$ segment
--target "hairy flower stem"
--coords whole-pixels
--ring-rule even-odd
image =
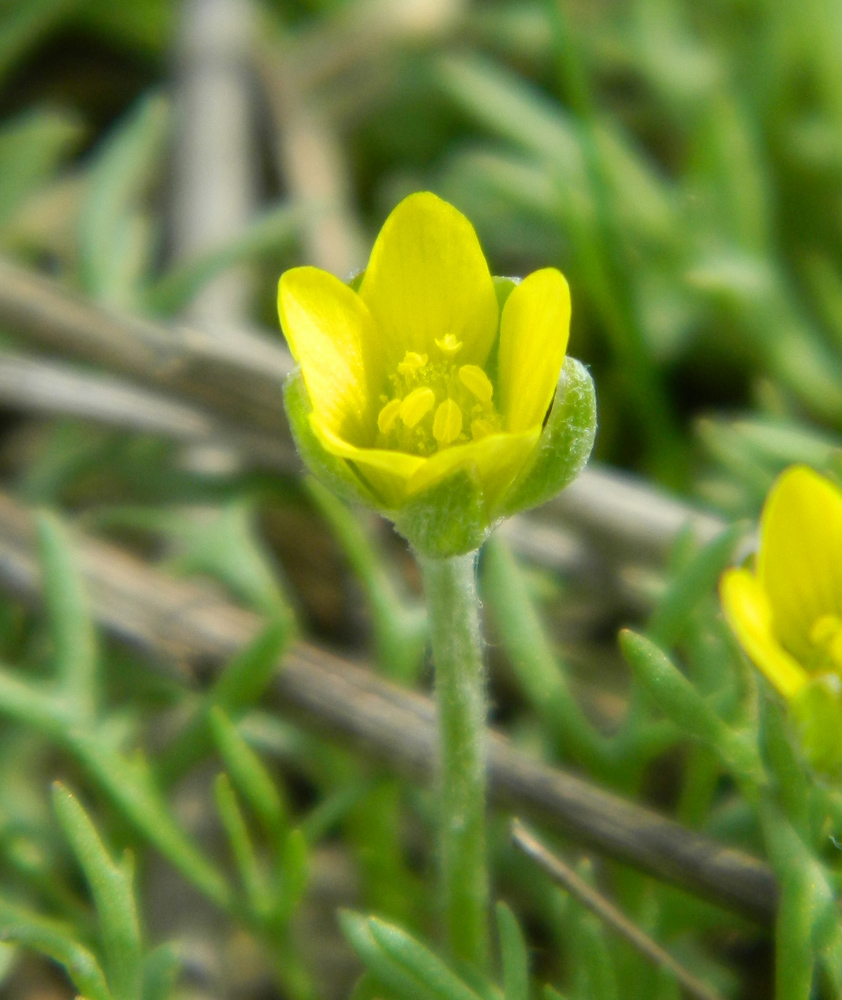
[[[476,552],[444,559],[419,558],[423,575],[435,668],[439,724],[439,749],[440,817],[439,846],[442,885],[448,941],[453,957],[484,969],[489,959],[488,912],[489,895],[485,840],[486,724],[485,676],[482,663],[475,570]]]

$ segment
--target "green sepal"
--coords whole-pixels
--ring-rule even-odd
[[[474,477],[465,470],[461,470],[413,496],[406,505],[391,514],[398,532],[406,538],[417,552],[428,558],[448,558],[475,550],[482,544],[492,528],[481,488]]]
[[[510,294],[520,283],[522,279],[502,276],[494,276],[492,279],[497,300],[499,313],[502,316],[503,309]]]
[[[498,516],[506,517],[546,502],[572,482],[583,469],[591,453],[596,431],[596,399],[593,381],[585,366],[568,355],[562,368],[548,419],[535,448],[526,465],[506,492],[499,505]]]
[[[383,511],[383,507],[349,465],[347,461],[326,451],[312,430],[310,419],[312,407],[300,369],[295,369],[287,378],[284,384],[284,404],[295,445],[304,463],[314,476],[333,492],[347,502]]]
[[[815,771],[829,777],[838,778],[842,772],[842,686],[836,674],[824,674],[813,678],[788,702],[803,753]]]

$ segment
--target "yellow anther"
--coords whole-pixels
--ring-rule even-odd
[[[816,620],[811,629],[810,634],[810,641],[815,645],[825,645],[837,636],[842,628],[842,620],[835,615],[828,614],[822,616]]]
[[[495,429],[491,422],[482,418],[477,418],[472,421],[471,426],[471,432],[473,440],[479,440],[492,434]]]
[[[403,360],[397,367],[397,371],[404,376],[412,375],[427,364],[428,358],[427,354],[420,354],[411,351],[407,351]]]
[[[493,385],[484,371],[477,365],[470,364],[461,366],[458,373],[460,382],[482,403],[489,403],[493,395]]]
[[[448,333],[442,338],[435,340],[435,344],[442,352],[445,356],[450,357],[455,356],[462,347],[462,344],[453,333]]]
[[[377,422],[378,429],[382,434],[387,435],[391,432],[400,413],[402,402],[400,399],[393,399],[386,404],[380,411],[378,415]]]
[[[461,432],[463,419],[461,410],[453,400],[448,398],[438,406],[433,423],[433,434],[437,442],[441,445],[448,445],[458,438]]]
[[[418,387],[411,392],[400,402],[399,414],[404,424],[410,429],[415,427],[433,407],[435,403],[435,395],[432,389],[425,387]]]

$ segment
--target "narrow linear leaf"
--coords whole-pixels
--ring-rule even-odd
[[[282,204],[253,221],[238,238],[218,248],[205,253],[175,268],[161,278],[146,292],[147,306],[153,311],[167,314],[177,312],[187,304],[204,285],[232,266],[258,258],[268,253],[276,253],[289,247],[298,235],[303,213],[296,207]]]
[[[745,532],[745,525],[735,524],[720,533],[703,547],[671,582],[658,604],[647,629],[647,635],[662,648],[669,649],[680,638],[686,622],[693,611],[714,586],[722,573],[732,562],[736,544]]]
[[[224,877],[195,845],[174,820],[166,802],[145,771],[115,752],[110,745],[104,745],[94,736],[82,730],[75,729],[65,735],[66,741],[74,753],[131,823],[190,881],[221,908],[226,909],[232,904],[230,888]]]
[[[629,630],[622,630],[619,637],[622,652],[637,678],[660,708],[689,735],[715,747],[721,746],[727,739],[726,727],[689,681],[654,642]]]
[[[340,926],[345,937],[368,969],[385,987],[395,993],[404,1000],[440,1000],[438,995],[411,973],[400,963],[391,958],[374,938],[367,917],[347,911],[341,911],[339,915]]]
[[[149,236],[141,212],[141,197],[161,154],[169,124],[169,105],[160,95],[152,95],[141,100],[112,131],[100,147],[91,169],[88,189],[79,224],[80,276],[84,289],[96,299],[118,306],[133,306],[141,272],[146,271]]]
[[[171,784],[185,774],[213,746],[208,727],[208,715],[213,706],[219,706],[228,716],[237,715],[260,698],[278,667],[281,655],[289,640],[290,630],[288,621],[282,618],[273,621],[250,643],[229,662],[207,694],[199,703],[192,718],[156,762],[156,770],[166,786]]]
[[[215,783],[215,800],[218,814],[221,820],[250,905],[258,913],[265,912],[267,904],[267,888],[261,872],[247,826],[230,780],[226,774],[219,774]]]
[[[239,792],[254,810],[270,839],[278,843],[285,825],[285,808],[274,782],[257,755],[246,743],[239,734],[236,727],[219,707],[214,707],[210,714],[211,728],[215,742],[233,782]]]
[[[89,1000],[113,1000],[104,975],[95,956],[84,946],[75,940],[70,929],[55,921],[49,920],[7,903],[0,898],[0,940],[28,947],[52,959],[64,967],[77,990]]]
[[[96,703],[97,645],[95,631],[83,580],[61,522],[54,515],[43,513],[38,518],[39,555],[43,572],[45,600],[56,668],[64,697],[82,719],[92,719]]]
[[[140,927],[130,878],[123,868],[112,861],[87,814],[73,795],[63,785],[57,784],[53,788],[53,804],[63,830],[84,873],[92,893],[97,911],[106,960],[107,977],[116,1000],[138,1000],[141,988],[141,950]]]
[[[372,936],[386,954],[401,964],[427,987],[444,1000],[479,1000],[479,996],[454,973],[431,951],[400,928],[374,917],[370,917],[368,923]]]
[[[278,857],[278,896],[276,907],[278,917],[284,920],[288,919],[302,898],[309,880],[310,865],[308,844],[303,832],[299,829],[293,829],[285,839]]]
[[[143,979],[142,1000],[169,1000],[174,987],[180,968],[180,957],[177,945],[169,943],[157,947],[147,954],[143,963]]]
[[[496,912],[500,945],[505,1000],[529,1000],[529,986],[528,955],[525,942],[517,919],[511,909],[503,901],[496,904]]]

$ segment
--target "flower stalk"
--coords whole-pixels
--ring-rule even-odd
[[[488,926],[489,889],[487,869],[485,823],[486,795],[486,696],[480,637],[476,583],[476,551],[463,555],[440,559],[419,557],[426,597],[435,670],[439,726],[439,849],[446,932],[452,957],[484,969],[489,959]]]

